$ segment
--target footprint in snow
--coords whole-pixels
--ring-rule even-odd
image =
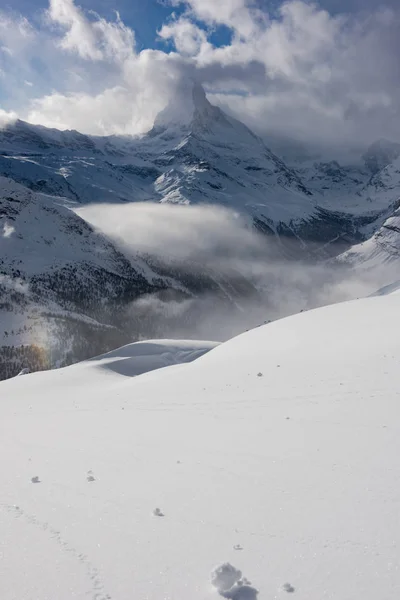
[[[237,544],[233,546],[233,549],[238,551],[243,550],[243,547],[239,544]]]
[[[242,572],[229,563],[225,563],[214,569],[211,575],[211,582],[221,596],[229,600],[257,600],[258,591],[250,585],[250,582],[244,577],[242,577]]]
[[[90,469],[87,473],[87,481],[90,482],[94,482],[95,480],[95,478],[92,471]]]
[[[291,593],[295,592],[295,588],[289,583],[285,583],[282,587],[283,590],[289,593]]]
[[[41,482],[38,476],[35,476],[31,478],[31,482],[34,483],[39,483]]]
[[[153,511],[153,515],[159,517],[163,517],[165,516],[160,509],[161,508],[155,508]]]

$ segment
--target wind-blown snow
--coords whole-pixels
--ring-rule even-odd
[[[398,504],[400,491],[398,466],[400,440],[398,423],[400,350],[396,326],[400,305],[400,294],[387,294],[310,311],[260,327],[219,346],[194,362],[129,378],[89,362],[57,371],[28,375],[0,383],[0,451],[3,458],[0,508],[1,550],[0,597],[4,600],[84,599],[111,600],[208,599],[219,595],[240,600],[266,600],[290,593],[299,600],[387,600],[398,597],[400,589]],[[156,506],[165,517],[155,517]]]
[[[85,377],[88,369],[105,370],[129,377],[137,376],[150,371],[178,364],[191,362],[217,346],[219,342],[213,342],[189,340],[165,340],[159,339],[132,343],[90,360],[79,363],[74,366],[74,371]],[[67,370],[67,378],[71,372],[71,368]]]

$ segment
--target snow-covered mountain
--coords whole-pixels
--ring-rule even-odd
[[[365,164],[371,173],[375,175],[400,156],[400,144],[398,143],[383,139],[380,139],[374,143],[368,148],[363,157]]]
[[[189,299],[205,292],[216,296],[235,310],[241,311],[240,297],[259,294],[256,282],[242,272],[228,275],[205,269],[194,273],[190,265],[178,269],[170,264],[166,247],[163,259],[145,256],[126,257],[115,246],[114,242],[92,228],[74,209],[90,203],[122,203],[144,201],[179,204],[209,204],[228,208],[243,216],[247,223],[273,241],[279,255],[287,259],[323,260],[340,255],[340,264],[353,264],[373,244],[390,249],[392,260],[398,254],[397,219],[400,194],[400,165],[396,145],[382,142],[371,147],[364,157],[365,164],[343,166],[334,161],[310,160],[289,166],[246,126],[209,103],[202,87],[195,85],[185,110],[178,114],[170,106],[157,118],[152,130],[142,138],[86,136],[74,131],[59,131],[18,121],[0,129],[0,344],[3,361],[0,372],[12,364],[12,374],[25,364],[27,353],[29,366],[64,364],[139,338],[171,334],[167,328],[159,331],[151,313],[130,309],[137,298],[150,294],[160,294],[172,299]],[[54,348],[54,341],[61,337],[63,342]],[[195,318],[195,309],[188,318]]]
[[[396,286],[378,296],[306,312],[253,330],[221,345],[191,363],[166,368],[136,377],[126,377],[137,368],[128,356],[135,346],[96,360],[50,372],[28,375],[0,383],[0,453],[3,458],[0,515],[2,546],[0,588],[1,600],[84,600],[179,599],[202,600],[215,599],[251,600],[292,597],[298,600],[388,600],[399,596],[400,578],[398,547],[400,543],[398,458],[400,450],[398,426],[400,352],[396,327],[400,306],[400,295]],[[116,362],[118,355],[129,364],[122,375]],[[176,355],[176,344],[165,342],[165,353]]]
[[[202,288],[213,294],[222,304],[226,302],[231,305],[235,292],[234,285],[230,286],[229,293],[225,292],[223,282],[200,272],[194,277],[184,271],[178,274],[171,268],[168,274],[150,260],[136,260],[134,264],[115,248],[113,243],[65,205],[64,199],[33,191],[7,178],[0,177],[0,378],[11,376],[23,368],[35,369],[64,365],[112,348],[132,340],[162,335],[176,324],[173,316],[162,325],[148,310],[133,307],[138,299],[150,295],[175,301],[193,298],[194,289]],[[243,292],[243,284],[238,279],[236,283]]]
[[[364,270],[370,270],[393,266],[400,270],[399,260],[400,256],[400,150],[395,159],[373,175],[365,189],[368,195],[367,199],[369,203],[375,206],[377,202],[389,206],[387,211],[381,214],[378,220],[366,228],[366,239],[362,243],[355,245],[338,257],[339,262]]]
[[[399,270],[400,244],[400,208],[398,208],[390,217],[386,219],[380,228],[366,241],[352,247],[347,251],[339,256],[337,260],[343,264],[351,265],[359,270],[364,270],[379,269],[383,267],[389,267],[393,265]]]
[[[342,167],[337,163],[314,162],[291,168],[273,153],[262,140],[241,123],[209,103],[202,88],[196,85],[182,122],[171,121],[169,107],[160,115],[151,131],[143,138],[91,137],[72,131],[56,131],[18,121],[0,130],[0,173],[36,191],[67,198],[80,203],[96,202],[147,201],[182,203],[212,203],[238,210],[247,215],[261,231],[278,236],[281,241],[301,239],[303,248],[311,250],[313,241],[320,245],[321,239],[330,253],[334,254],[363,238],[362,228],[366,222],[374,222],[396,199],[391,192],[382,203],[369,188],[370,169],[358,167]],[[369,161],[382,161],[382,148],[369,150]],[[392,146],[384,155],[394,157]]]
[[[0,237],[0,370],[2,377],[12,375],[21,368],[64,364],[114,346],[120,342],[123,328],[114,315],[117,309],[122,310],[122,298],[136,299],[139,294],[154,291],[157,286],[148,282],[110,242],[74,213],[63,205],[59,198],[33,192],[9,179],[0,177],[1,232]]]

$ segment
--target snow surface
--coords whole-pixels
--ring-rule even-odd
[[[208,341],[159,339],[132,343],[97,357],[77,364],[67,370],[67,378],[71,373],[71,369],[86,378],[88,369],[105,370],[129,377],[135,376],[158,369],[178,364],[191,362],[219,345],[219,342]]]
[[[30,275],[62,267],[72,262],[76,264],[80,261],[89,261],[98,266],[106,265],[112,271],[116,271],[115,250],[109,241],[91,229],[83,219],[61,204],[60,198],[34,192],[8,178],[0,176],[0,202],[6,211],[9,204],[12,208],[11,216],[13,220],[6,220],[0,232],[0,264],[4,261],[7,267],[11,265]]]
[[[400,294],[386,294],[306,312],[258,328],[217,347],[193,362],[129,378],[108,367],[106,358],[57,371],[27,375],[0,383],[0,451],[2,458],[0,505],[0,596],[2,600],[202,600],[221,597],[247,600],[283,598],[290,592],[297,600],[391,600],[400,596],[400,564],[399,379],[400,347],[396,326],[400,305]],[[129,348],[108,356],[111,364],[124,354],[133,355]]]
[[[380,228],[368,239],[360,244],[354,245],[348,250],[342,254],[337,258],[338,262],[350,264],[355,267],[359,272],[363,270],[374,270],[377,274],[386,267],[393,265],[392,271],[399,273],[398,263],[400,255],[400,208],[397,208],[390,217],[385,220]]]

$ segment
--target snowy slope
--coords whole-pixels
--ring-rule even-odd
[[[398,407],[399,344],[395,326],[400,306],[400,295],[393,293],[310,311],[261,327],[221,345],[192,363],[156,371],[131,379],[110,370],[85,365],[20,377],[0,383],[0,453],[13,459],[3,461],[0,512],[1,533],[0,592],[1,600],[83,600],[180,599],[203,600],[220,597],[212,582],[223,597],[243,600],[294,597],[300,600],[339,599],[390,600],[400,593],[398,500],[400,488],[398,469],[399,442]],[[242,586],[233,585],[240,575],[235,569],[242,571]]]
[[[30,275],[47,270],[63,267],[71,262],[90,261],[97,266],[107,265],[110,270],[117,270],[119,257],[109,242],[97,233],[72,211],[64,206],[59,198],[39,193],[35,193],[7,178],[0,177],[1,218],[2,234],[0,241],[0,254],[3,261],[7,255],[12,267]],[[49,248],[47,252],[43,251],[45,247]]]
[[[81,374],[82,378],[86,378],[88,370],[105,370],[129,377],[137,376],[147,372],[177,364],[187,363],[191,362],[217,346],[219,342],[211,342],[191,340],[178,340],[158,339],[132,343],[89,360],[79,363],[68,369],[69,375],[73,372]]]
[[[392,265],[400,273],[400,208],[396,210],[392,216],[385,220],[383,224],[373,236],[363,243],[354,246],[349,250],[337,257],[337,262],[347,264],[355,267],[358,269],[378,269]]]
[[[338,257],[338,261],[362,269],[377,269],[390,265],[395,265],[400,273],[400,157],[395,155],[395,159],[373,175],[361,193],[373,208],[388,205],[388,211],[383,211],[378,220],[372,225],[365,225],[365,234],[366,240],[360,244],[355,245]],[[377,159],[384,160],[379,155]]]

